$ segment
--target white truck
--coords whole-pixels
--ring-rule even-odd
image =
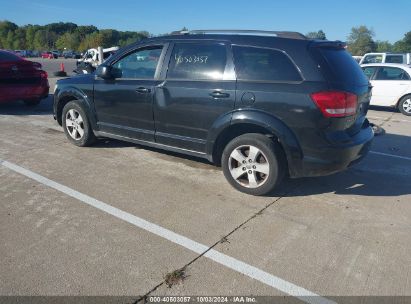
[[[381,63],[388,63],[407,64],[411,64],[411,53],[402,53],[404,54],[398,53],[366,53],[362,58],[359,63],[360,64]]]
[[[83,55],[83,57],[76,62],[77,66],[77,68],[73,71],[80,74],[85,74],[93,72],[97,67],[99,65],[103,62],[118,50],[119,48],[120,47],[116,46],[114,47],[113,47],[102,49],[102,58],[100,58],[99,49],[97,48],[92,48],[87,50]]]

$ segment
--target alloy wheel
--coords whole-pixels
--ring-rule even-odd
[[[402,107],[404,111],[411,114],[411,98],[408,98],[410,99],[406,99],[402,104]]]
[[[255,188],[259,187],[264,184],[267,180],[269,176],[270,168],[267,158],[261,150],[254,146],[250,145],[243,145],[234,149],[231,153],[229,159],[229,170],[231,175],[236,182],[245,187],[250,188]]]
[[[78,111],[74,109],[70,109],[66,114],[65,125],[66,123],[66,128],[70,136],[75,140],[81,140],[84,135],[84,122],[82,117]]]

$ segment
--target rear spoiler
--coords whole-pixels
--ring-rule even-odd
[[[313,40],[308,46],[308,47],[325,48],[330,48],[345,49],[347,46],[348,45],[344,42],[340,41],[336,41],[318,40]]]

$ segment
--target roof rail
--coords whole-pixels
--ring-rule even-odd
[[[308,38],[302,34],[297,32],[285,31],[274,31],[252,30],[192,30],[190,31],[176,31],[171,33],[174,35],[179,35],[202,34],[242,34],[259,35],[274,36],[282,38],[304,39]]]

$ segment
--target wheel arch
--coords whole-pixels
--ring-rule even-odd
[[[55,114],[57,122],[62,126],[62,112],[65,105],[69,102],[74,100],[78,101],[86,113],[90,123],[94,129],[96,125],[96,120],[95,115],[93,115],[92,107],[88,98],[84,93],[75,88],[70,87],[63,90],[59,91],[57,96],[55,98]]]
[[[301,159],[302,157],[302,151],[295,135],[281,120],[268,113],[252,109],[247,110],[243,110],[232,113],[231,119],[227,121],[228,118],[217,121],[218,125],[214,125],[209,135],[206,150],[209,160],[216,164],[220,164],[221,156],[226,145],[234,138],[243,134],[250,133],[259,133],[271,137],[280,144],[288,163],[288,169],[292,170],[291,165],[294,158]]]
[[[395,108],[398,109],[400,101],[405,97],[410,96],[411,98],[411,92],[407,92],[407,93],[401,96],[397,101],[395,105]]]

